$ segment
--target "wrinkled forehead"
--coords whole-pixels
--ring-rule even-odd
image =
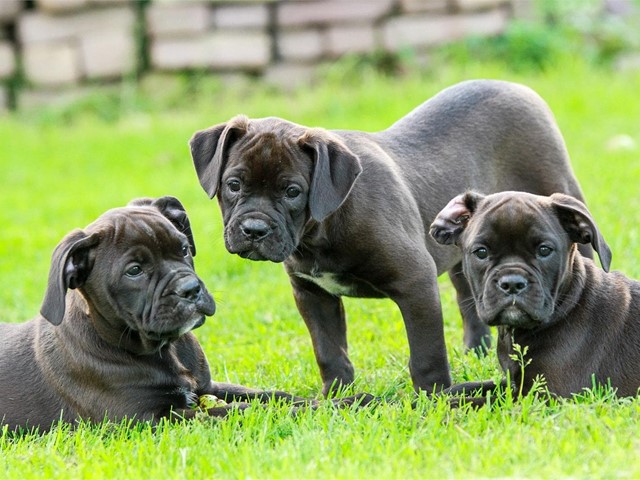
[[[304,128],[282,120],[275,121],[264,119],[250,122],[247,134],[243,135],[233,146],[230,153],[226,170],[231,172],[240,170],[245,174],[266,179],[275,178],[281,173],[295,170],[300,171],[299,165],[307,160],[310,166],[310,161],[299,146],[298,139],[304,134]]]
[[[173,251],[184,243],[186,238],[170,221],[154,208],[148,207],[124,207],[108,211],[87,227],[87,232],[99,231],[102,237],[110,240],[112,245],[117,248],[129,248],[136,245],[145,245],[152,249],[169,249]]]
[[[514,243],[522,239],[535,240],[551,236],[564,236],[564,232],[557,217],[553,212],[550,206],[539,201],[535,196],[504,196],[490,197],[480,204],[478,209],[469,222],[467,239],[471,241],[497,241]]]

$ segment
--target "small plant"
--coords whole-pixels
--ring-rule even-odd
[[[528,347],[526,346],[522,347],[522,346],[514,342],[513,347],[514,353],[510,354],[509,358],[515,362],[520,365],[520,381],[518,387],[518,393],[517,397],[521,398],[523,393],[524,387],[525,369],[531,362],[531,358],[525,360],[526,355],[528,351]]]

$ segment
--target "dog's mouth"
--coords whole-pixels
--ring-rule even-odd
[[[541,324],[541,322],[537,320],[521,307],[514,304],[511,304],[500,311],[487,322],[489,326],[508,326],[520,328],[533,328]]]
[[[283,262],[288,256],[288,254],[283,247],[277,249],[277,250],[265,245],[261,242],[254,242],[247,245],[243,245],[244,248],[235,249],[229,246],[227,248],[230,253],[236,253],[242,258],[254,261],[270,261],[276,263]]]
[[[242,258],[251,260],[256,261],[265,261],[269,260],[268,258],[261,254],[258,250],[252,249],[251,250],[247,250],[239,252],[238,251],[238,255]]]
[[[247,226],[242,227],[242,222],[237,221],[230,224],[225,227],[224,235],[225,245],[229,253],[236,254],[242,258],[254,261],[270,261],[276,263],[282,263],[292,252],[294,247],[294,243],[282,228],[270,224],[268,232],[260,235],[246,231]]]
[[[144,336],[153,341],[166,342],[175,340],[187,333],[202,326],[205,322],[206,316],[202,315],[178,328],[163,331],[151,330],[144,330]]]

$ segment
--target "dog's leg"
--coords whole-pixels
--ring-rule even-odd
[[[249,402],[257,399],[262,403],[266,403],[273,399],[283,400],[288,403],[303,402],[307,400],[302,397],[298,397],[282,391],[267,391],[249,388],[240,385],[216,382],[211,382],[210,386],[201,393],[206,394],[211,394],[226,402]]]
[[[300,397],[281,391],[265,391],[234,384],[215,382],[212,381],[207,389],[199,393],[212,395],[227,402],[234,402],[234,405],[215,407],[206,410],[215,416],[223,416],[227,414],[223,410],[232,408],[236,405],[243,409],[247,407],[252,400],[257,400],[261,403],[265,404],[273,400],[278,400],[291,405],[295,406],[298,410],[307,408],[316,409],[320,404],[316,399]],[[380,402],[381,400],[368,393],[359,393],[351,396],[336,399],[332,399],[331,402],[334,406],[342,408],[354,405],[361,407],[368,405],[375,401]]]
[[[488,399],[487,394],[494,397],[500,392],[504,393],[508,384],[504,378],[498,385],[493,381],[466,382],[454,385],[444,390],[442,394],[449,396],[449,403],[453,409],[465,405],[470,405],[476,407],[481,407],[487,404]]]
[[[410,353],[409,366],[414,388],[431,393],[451,385],[451,380],[444,336],[442,310],[436,276],[436,268],[433,260],[426,250],[422,254],[416,250],[415,245],[407,245],[406,248],[400,248],[393,260],[396,271],[401,273],[387,281],[382,290],[399,306],[404,322],[408,340]],[[412,255],[405,254],[412,249]]]
[[[462,271],[462,263],[457,263],[448,273],[457,293],[457,302],[463,319],[464,337],[464,343],[468,350],[472,350],[479,354],[485,354],[491,346],[491,335],[490,328],[479,319],[470,287]]]
[[[480,395],[484,396],[488,393],[493,393],[499,388],[506,389],[506,382],[504,379],[500,384],[496,384],[492,379],[487,381],[465,382],[464,383],[456,384],[442,391],[442,394],[457,396],[461,395],[465,396],[472,395],[476,396]]]
[[[307,326],[311,337],[315,355],[323,383],[323,394],[327,396],[336,391],[342,386],[351,384],[354,380],[354,368],[348,357],[348,351],[345,313],[342,301],[339,297],[330,294],[308,281],[291,274],[290,278],[297,307]]]

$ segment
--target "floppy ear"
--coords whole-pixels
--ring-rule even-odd
[[[193,234],[187,212],[181,203],[176,197],[170,196],[164,196],[159,198],[141,198],[132,200],[128,205],[131,206],[151,206],[157,208],[179,231],[187,236],[190,247],[191,254],[194,258],[196,254],[196,248]]]
[[[62,239],[53,252],[49,274],[47,288],[40,312],[42,316],[54,325],[58,325],[63,321],[65,310],[65,300],[67,289],[74,289],[84,285],[93,265],[93,259],[89,252],[99,243],[98,233],[94,233],[90,235],[81,230],[74,230]]]
[[[560,222],[572,241],[581,244],[591,244],[598,254],[603,269],[608,272],[610,267],[612,256],[611,250],[601,234],[596,224],[586,206],[580,201],[570,196],[563,194],[557,193],[550,196],[552,204],[560,221]]]
[[[475,192],[467,192],[453,198],[438,214],[430,227],[430,234],[437,242],[443,245],[457,243],[458,239],[460,235],[466,227],[469,220],[476,209],[478,202],[485,197]]]
[[[325,131],[318,129],[309,129],[298,141],[301,148],[310,153],[314,163],[309,195],[309,205],[311,216],[315,221],[321,221],[339,208],[349,194],[357,178],[363,170],[359,158],[350,151],[348,147]]]
[[[195,132],[189,142],[191,154],[198,178],[202,187],[206,191],[210,198],[214,197],[218,189],[222,171],[226,162],[228,151],[232,144],[247,131],[249,119],[243,115],[239,115],[226,123],[213,126],[207,129]]]

